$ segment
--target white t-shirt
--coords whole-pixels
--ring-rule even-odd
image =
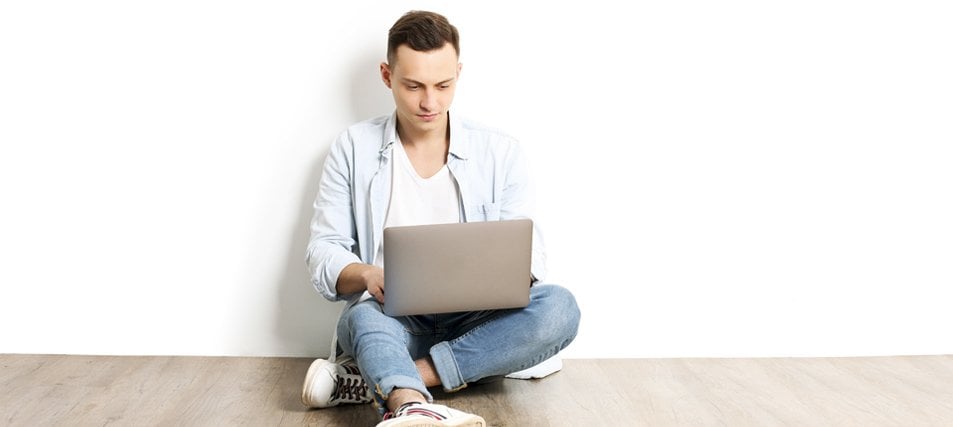
[[[416,172],[399,138],[394,142],[392,168],[391,194],[384,227],[414,225],[456,223],[460,222],[460,202],[459,189],[446,164],[434,176],[424,179]],[[373,264],[383,268],[383,245],[380,245]]]

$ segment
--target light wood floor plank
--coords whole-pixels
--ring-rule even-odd
[[[505,380],[471,387],[453,394],[434,391],[437,402],[482,415],[492,426],[556,426],[603,425],[782,426],[793,425],[868,426],[953,425],[953,355],[855,358],[652,359],[566,360],[563,371],[541,381]],[[309,411],[300,404],[300,388],[310,360],[297,358],[143,357],[29,355],[0,355],[0,425],[257,425],[373,426],[379,419],[370,404]]]

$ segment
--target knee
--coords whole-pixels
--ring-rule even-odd
[[[559,316],[565,317],[573,321],[572,323],[578,323],[580,316],[580,312],[574,295],[566,288],[556,285],[541,285],[533,288],[532,299],[534,303],[538,302],[543,310]]]
[[[370,322],[374,322],[374,318],[382,311],[378,308],[376,302],[368,300],[354,305],[345,309],[341,314],[338,325],[338,330],[339,334],[352,330]]]
[[[361,339],[369,334],[384,334],[396,336],[402,336],[403,328],[399,322],[383,313],[379,303],[373,300],[367,300],[348,308],[342,313],[337,327],[338,339],[344,348],[353,350],[358,346]]]
[[[537,304],[542,324],[539,332],[551,334],[550,339],[557,341],[565,341],[565,346],[574,339],[578,331],[581,313],[574,296],[568,289],[555,285],[541,285],[533,288],[532,303]]]

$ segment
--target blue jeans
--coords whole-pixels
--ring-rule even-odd
[[[338,341],[344,353],[353,356],[365,379],[374,390],[379,408],[383,408],[388,395],[396,388],[413,389],[423,394],[431,402],[433,398],[420,377],[414,361],[427,356],[431,357],[445,391],[456,391],[477,380],[504,375],[531,367],[553,356],[568,345],[576,336],[580,315],[575,299],[569,291],[556,285],[538,285],[531,288],[529,304],[526,308],[397,317],[391,317],[383,314],[381,305],[374,299],[365,300],[349,308],[342,314],[338,324]]]

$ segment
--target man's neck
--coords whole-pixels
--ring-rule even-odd
[[[425,150],[438,148],[445,149],[448,147],[450,134],[449,127],[449,118],[444,114],[444,126],[440,126],[432,131],[425,131],[413,128],[409,126],[404,126],[398,118],[397,131],[403,145]]]

